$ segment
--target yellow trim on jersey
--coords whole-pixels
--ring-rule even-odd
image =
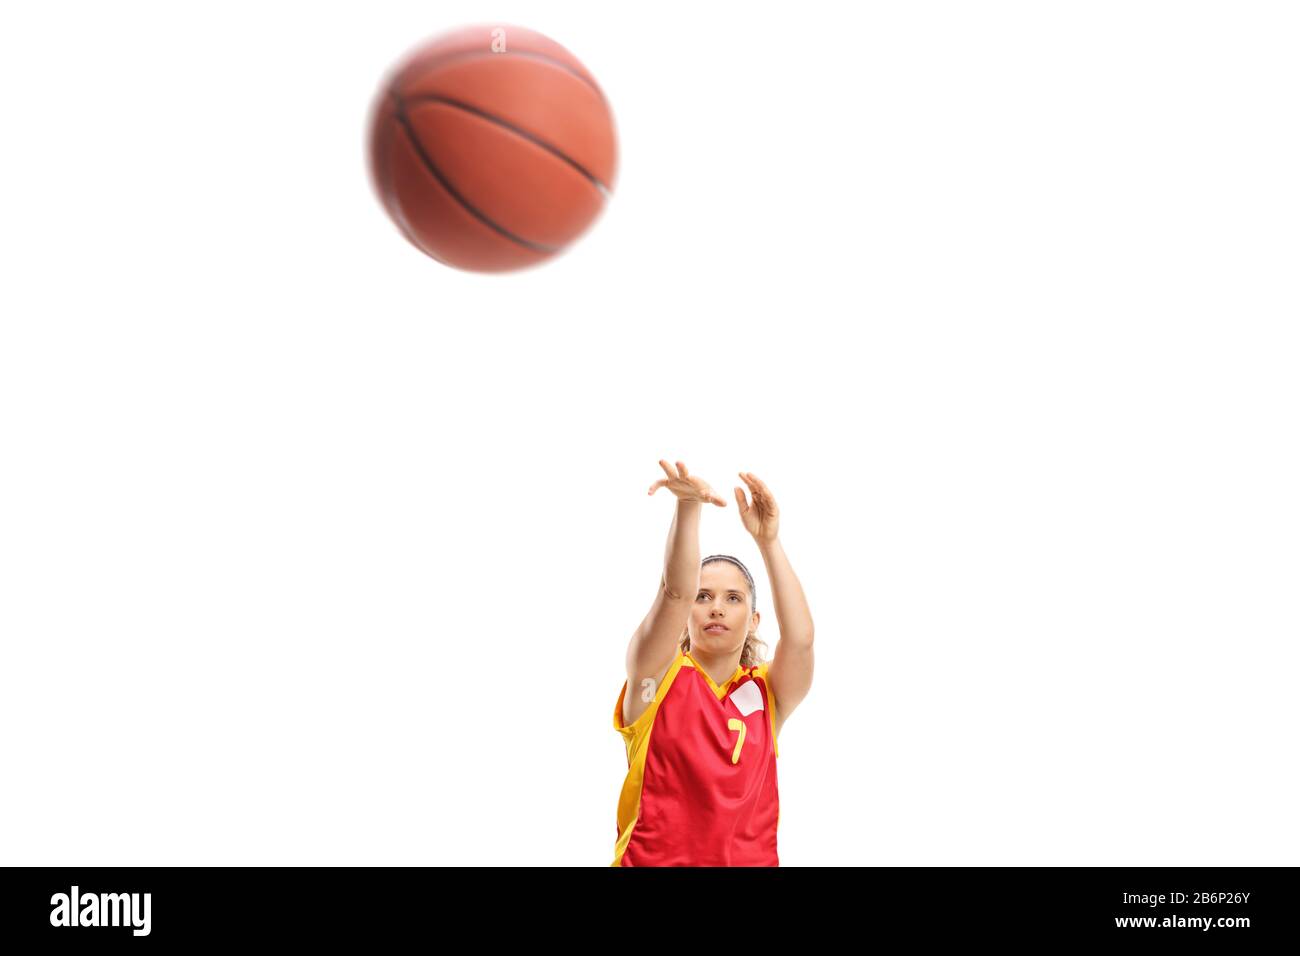
[[[779,758],[779,745],[777,741],[776,721],[775,720],[777,704],[768,679],[768,673],[770,661],[762,663],[756,672],[756,676],[761,676],[768,691],[768,708],[774,752],[774,757]],[[778,810],[777,825],[779,829],[780,811],[780,805],[778,796]]]
[[[618,821],[629,820],[617,841],[615,861],[610,866],[621,866],[621,860],[639,819],[643,779],[654,716],[680,670],[687,662],[684,652],[679,650],[658,688],[652,702],[632,724],[623,727],[622,716],[623,704],[628,687],[626,679],[615,707],[613,719],[614,727],[624,738],[627,749],[629,772],[619,799]]]
[[[770,662],[763,662],[756,672],[756,676],[761,676],[768,693],[768,708],[774,752],[774,756],[779,757],[779,746],[777,742],[776,717],[776,704],[768,678],[768,673]]]
[[[692,656],[689,651],[684,651],[683,654],[707,681],[715,696],[720,700],[726,696],[726,688],[747,669],[739,665],[734,673],[720,685],[715,683],[708,673]]]

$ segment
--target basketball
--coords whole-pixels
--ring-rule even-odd
[[[617,163],[617,146],[612,112],[596,80],[577,58],[558,43],[534,31],[514,26],[475,26],[436,37],[411,52],[390,71],[375,98],[369,118],[369,163],[373,187],[392,221],[416,248],[448,266],[479,272],[501,272],[533,266],[558,254],[576,240],[600,214],[612,189]]]

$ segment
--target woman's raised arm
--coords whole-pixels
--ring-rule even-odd
[[[751,501],[747,503],[742,488],[734,488],[742,523],[754,538],[765,564],[773,594],[773,603],[780,633],[773,659],[769,665],[768,682],[774,694],[779,721],[783,722],[808,693],[813,679],[814,661],[813,647],[814,627],[809,606],[800,583],[778,538],[780,513],[773,494],[764,482],[752,473],[740,472],[740,476],[749,488]]]
[[[648,494],[652,495],[661,487],[667,487],[677,498],[676,509],[669,532],[661,581],[651,608],[630,641],[626,661],[630,688],[638,686],[641,679],[655,677],[667,668],[676,654],[679,639],[688,622],[691,605],[698,593],[700,574],[699,524],[702,505],[708,502],[724,508],[726,503],[700,478],[690,475],[682,462],[676,462],[675,468],[663,459],[659,463],[668,477],[651,484]]]

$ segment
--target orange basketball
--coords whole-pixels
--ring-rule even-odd
[[[391,219],[417,248],[445,264],[473,271],[505,271],[533,265],[557,254],[583,233],[601,211],[613,185],[618,153],[612,113],[599,85],[578,59],[559,44],[536,32],[513,26],[475,26],[443,35],[419,47],[393,69],[375,100],[369,123],[369,160],[373,184]]]

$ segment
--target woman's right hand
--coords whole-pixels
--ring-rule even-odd
[[[689,475],[683,462],[677,461],[675,470],[665,459],[658,462],[668,477],[655,482],[649,489],[648,494],[652,495],[661,487],[667,487],[679,500],[706,503],[712,503],[725,508],[726,502],[714,493],[708,484],[698,477]]]

